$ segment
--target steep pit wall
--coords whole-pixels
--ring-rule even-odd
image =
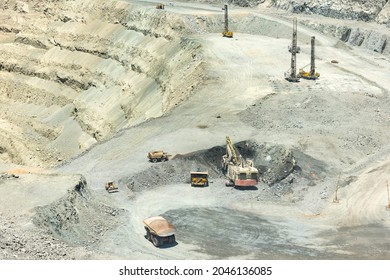
[[[380,23],[388,23],[390,20],[389,13],[388,0],[344,0],[334,0],[332,1],[322,0],[267,0],[263,3],[278,8],[292,11],[294,13],[316,14],[328,17],[342,19],[346,19],[366,21],[376,21]]]
[[[0,117],[4,125],[1,130],[1,146],[4,151],[0,159],[5,162],[49,167],[79,154],[98,142],[108,139],[121,129],[165,114],[189,97],[203,81],[204,67],[200,43],[181,37],[185,26],[180,16],[156,9],[152,6],[137,6],[132,3],[117,1],[0,1],[4,4],[0,16],[1,21],[0,28]]]
[[[390,42],[390,30],[381,29],[381,28],[376,29],[372,29],[368,27],[361,27],[350,25],[340,22],[340,24],[324,23],[320,23],[315,21],[303,19],[298,22],[320,32],[334,37],[348,44],[348,45],[360,47],[367,50],[383,54],[389,56],[390,54],[390,44],[387,42]]]
[[[272,7],[290,11],[294,13],[315,14],[322,15],[328,17],[342,19],[348,19],[366,21],[375,21],[382,24],[389,24],[390,20],[390,2],[387,0],[334,0],[328,1],[330,0],[228,0],[222,3],[218,0],[197,0],[196,2],[209,3],[216,5],[223,6],[224,3],[227,3],[234,6],[255,8],[260,5],[266,7]],[[183,0],[180,2],[195,2],[191,0]]]

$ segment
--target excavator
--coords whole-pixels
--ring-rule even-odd
[[[259,177],[259,173],[258,169],[254,167],[253,161],[249,160],[245,160],[234,146],[229,136],[226,136],[227,148],[227,152],[222,158],[222,170],[225,175],[228,179],[227,186],[241,187],[245,187],[254,186],[258,184]]]

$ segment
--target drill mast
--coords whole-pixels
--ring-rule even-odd
[[[297,20],[295,17],[293,20],[293,33],[292,44],[289,48],[289,52],[291,53],[291,65],[289,70],[285,73],[285,77],[288,81],[293,82],[297,82],[299,81],[299,77],[297,76],[296,65],[296,54],[300,52],[300,48],[297,45]]]

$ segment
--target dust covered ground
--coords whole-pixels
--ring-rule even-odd
[[[346,26],[358,26],[389,36],[389,29],[383,25],[345,20],[327,19],[312,15],[298,16],[298,68],[310,63],[310,37],[316,36],[316,66],[321,75],[319,79],[288,83],[283,74],[289,67],[293,14],[264,6],[249,8],[230,7],[230,28],[235,32],[232,39],[222,37],[223,15],[220,5],[188,2],[172,2],[163,10],[156,10],[154,1],[77,1],[1,1],[0,53],[0,173],[0,259],[390,259],[390,212],[384,208],[388,204],[386,186],[390,171],[390,113],[388,77],[390,62],[388,46],[383,43],[379,51],[351,44],[340,32]],[[226,187],[220,164],[226,149],[225,136],[230,136],[243,156],[253,160],[261,175],[261,181],[255,188],[241,189]],[[176,245],[156,249],[144,236],[143,218],[162,214],[177,227]],[[210,185],[205,188],[190,188],[189,172],[206,169],[210,175]],[[169,153],[169,161],[151,164],[146,157],[148,151],[161,149]],[[113,179],[120,191],[108,195],[103,185]]]

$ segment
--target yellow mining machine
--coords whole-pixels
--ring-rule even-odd
[[[190,174],[191,186],[194,186],[207,187],[209,182],[208,181],[208,177],[209,175],[207,171],[191,171]]]
[[[315,67],[315,38],[313,35],[311,38],[311,55],[310,70],[309,72],[305,71],[304,72],[304,68],[309,65],[307,65],[299,70],[298,77],[300,77],[306,79],[315,80],[319,78],[320,76],[320,74],[316,72]]]
[[[147,157],[150,161],[154,163],[159,162],[157,161],[163,162],[168,160],[168,154],[165,152],[161,150],[157,150],[155,151],[150,151],[147,156]]]
[[[115,185],[113,181],[109,181],[105,184],[105,188],[108,193],[114,193],[119,191],[118,187]]]
[[[233,32],[231,31],[229,31],[228,26],[228,4],[227,6],[225,3],[224,8],[221,9],[224,10],[225,26],[224,31],[222,33],[223,37],[232,38],[233,38]]]
[[[297,20],[295,17],[293,20],[293,30],[292,45],[288,47],[288,49],[291,54],[291,64],[290,69],[285,72],[285,79],[289,81],[290,82],[298,82],[299,80],[299,75],[297,75],[296,70],[296,55],[300,52],[300,48],[297,44]]]
[[[259,177],[259,173],[258,169],[254,167],[253,161],[249,160],[245,160],[234,146],[229,136],[226,136],[226,140],[227,144],[226,146],[227,150],[226,154],[222,158],[222,170],[224,174],[225,174],[229,181],[226,185],[237,187],[243,187],[254,186],[258,184]]]

